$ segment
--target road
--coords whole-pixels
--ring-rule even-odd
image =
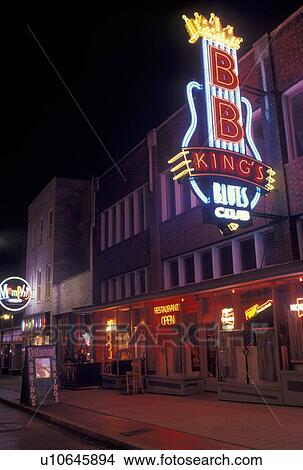
[[[106,445],[95,443],[81,439],[68,433],[37,418],[34,419],[28,414],[0,403],[0,449],[5,450],[15,449],[20,450],[44,449],[49,450],[69,450],[78,449],[82,450],[86,449],[90,450],[99,449],[109,449]]]

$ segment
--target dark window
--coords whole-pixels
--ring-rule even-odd
[[[145,276],[145,270],[143,269],[144,270],[140,270],[139,273],[140,290],[141,295],[142,294],[145,293],[146,289]]]
[[[262,265],[268,266],[276,263],[276,256],[275,243],[274,234],[273,230],[268,232],[264,233],[263,238],[264,254],[263,256],[264,260],[262,260]]]
[[[43,219],[41,219],[40,224],[40,244],[44,243],[43,242]]]
[[[134,272],[130,274],[130,292],[131,296],[134,296],[136,292],[135,278],[135,274]]]
[[[303,92],[301,92],[291,98],[292,116],[293,127],[295,140],[296,150],[296,156],[303,156],[303,115],[302,111],[303,107]]]
[[[104,214],[104,227],[101,228],[104,230],[104,245],[105,249],[108,248],[108,214],[107,210]]]
[[[121,283],[121,296],[123,299],[126,295],[125,279],[125,278],[124,274],[123,277],[122,275],[120,279]]]
[[[231,245],[227,245],[227,246],[220,248],[220,258],[221,276],[226,275],[234,273],[233,272],[232,248]]]
[[[176,215],[176,210],[175,191],[175,183],[170,173],[168,176],[167,174],[167,183],[168,193],[167,197],[168,211],[168,218],[172,217]]]
[[[185,283],[191,283],[195,282],[195,275],[194,260],[194,256],[191,256],[184,259],[185,271]]]
[[[111,300],[116,300],[116,284],[117,286],[116,278],[112,278],[114,279],[111,279],[110,284],[111,282]]]
[[[125,239],[125,204],[123,199],[120,203],[120,235],[121,241]]]
[[[134,198],[132,194],[129,198],[129,232],[131,238],[134,234]]]
[[[40,269],[38,270],[37,271],[37,294],[36,299],[37,301],[41,300],[42,281],[42,274]]]
[[[201,254],[202,275],[202,277],[203,281],[204,280],[213,278],[213,272],[212,257],[212,253],[211,251],[207,251],[207,252]]]
[[[107,280],[105,281],[104,282],[104,303],[107,303],[109,300],[109,281]]]
[[[141,232],[144,230],[144,195],[143,188],[139,190],[137,194],[138,198],[138,231]]]
[[[255,144],[261,156],[264,157],[265,149],[264,133],[263,128],[263,122],[262,115],[260,114],[252,121],[253,139]]]
[[[191,192],[189,184],[189,181],[184,181],[181,186],[182,204],[182,211],[185,211],[191,208]]]
[[[49,213],[49,238],[52,238],[53,224],[53,213],[52,209]]]
[[[178,260],[175,260],[170,262],[169,261],[170,279],[170,287],[175,287],[179,286],[179,281],[178,264]]]
[[[116,209],[115,205],[112,209],[112,243],[113,245],[116,244]]]
[[[256,267],[256,260],[255,249],[254,238],[251,238],[240,242],[241,259],[242,269],[244,271],[257,268]]]

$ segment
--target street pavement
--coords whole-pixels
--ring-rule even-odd
[[[0,449],[4,450],[30,450],[35,449],[44,450],[71,450],[75,449],[84,450],[105,449],[108,447],[92,445],[92,443],[73,436],[69,433],[50,425],[39,419],[31,419],[31,416],[26,413],[12,408],[6,405],[0,403]]]
[[[94,389],[84,390],[60,390],[60,404],[43,406],[39,411],[52,420],[61,420],[92,436],[103,436],[117,448],[169,449],[303,449],[303,408],[277,406],[219,401],[216,395],[207,393],[186,397],[150,394],[126,395],[118,391]],[[0,378],[0,398],[17,403],[19,398],[20,382],[17,378]]]

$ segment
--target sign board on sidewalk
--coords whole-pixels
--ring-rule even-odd
[[[55,346],[51,345],[46,346],[27,346],[25,352],[25,359],[22,378],[21,398],[20,399],[21,403],[31,406],[36,406],[54,403],[58,403],[58,391],[57,370]]]

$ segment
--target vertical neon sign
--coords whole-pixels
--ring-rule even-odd
[[[251,212],[259,201],[260,197],[274,188],[274,170],[269,166],[264,164],[251,136],[252,109],[248,100],[241,96],[239,83],[237,53],[243,38],[235,36],[231,25],[223,28],[219,18],[212,13],[209,20],[195,12],[194,18],[190,19],[183,15],[185,25],[190,37],[189,42],[196,43],[201,37],[202,75],[202,84],[191,82],[187,85],[187,96],[191,117],[191,122],[183,138],[180,152],[168,161],[172,166],[170,171],[174,173],[174,180],[182,181],[188,179],[193,191],[205,205],[206,221],[233,231],[242,226],[251,224]],[[190,147],[190,142],[198,126],[204,135],[202,147]],[[195,102],[194,93],[203,93],[202,108],[202,122],[198,122],[199,111],[201,111],[201,100]],[[243,118],[244,109],[245,123]]]

